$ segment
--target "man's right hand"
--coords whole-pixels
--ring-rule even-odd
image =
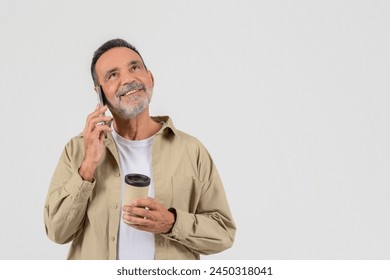
[[[100,123],[109,121],[113,118],[111,117],[103,115],[107,109],[107,105],[103,106],[97,105],[97,106],[94,112],[88,115],[85,127],[83,132],[84,146],[84,159],[79,170],[79,173],[82,178],[87,181],[92,182],[93,178],[94,172],[101,160],[105,150],[104,143],[105,133],[113,131],[107,124],[100,124]]]

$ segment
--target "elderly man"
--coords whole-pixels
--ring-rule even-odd
[[[63,244],[72,241],[68,256],[71,259],[199,259],[201,254],[211,254],[220,252],[232,246],[236,229],[228,204],[222,183],[212,159],[202,144],[195,138],[176,129],[169,117],[149,117],[149,105],[153,92],[154,80],[152,74],[147,68],[141,56],[134,46],[121,39],[114,39],[103,44],[94,54],[91,66],[91,71],[96,91],[101,94],[106,105],[100,105],[88,116],[83,133],[71,139],[65,147],[51,181],[45,205],[44,218],[48,237],[55,242]],[[124,184],[124,177],[130,173],[140,173],[151,177],[148,198],[141,198],[123,206]],[[104,116],[108,108],[113,117]]]

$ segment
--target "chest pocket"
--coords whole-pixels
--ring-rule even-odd
[[[197,179],[193,177],[187,176],[172,176],[172,207],[184,210],[190,213],[195,213],[201,196],[203,183]]]

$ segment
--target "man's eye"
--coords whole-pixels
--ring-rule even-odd
[[[134,67],[133,65],[131,69],[134,71],[137,71],[141,69],[140,66],[136,65],[134,65]]]
[[[108,80],[113,78],[117,77],[117,73],[113,72],[115,73],[108,74],[110,75],[107,77]]]

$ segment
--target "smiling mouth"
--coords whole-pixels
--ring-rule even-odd
[[[122,95],[121,97],[128,96],[132,94],[142,90],[143,89],[136,89],[129,91]]]

